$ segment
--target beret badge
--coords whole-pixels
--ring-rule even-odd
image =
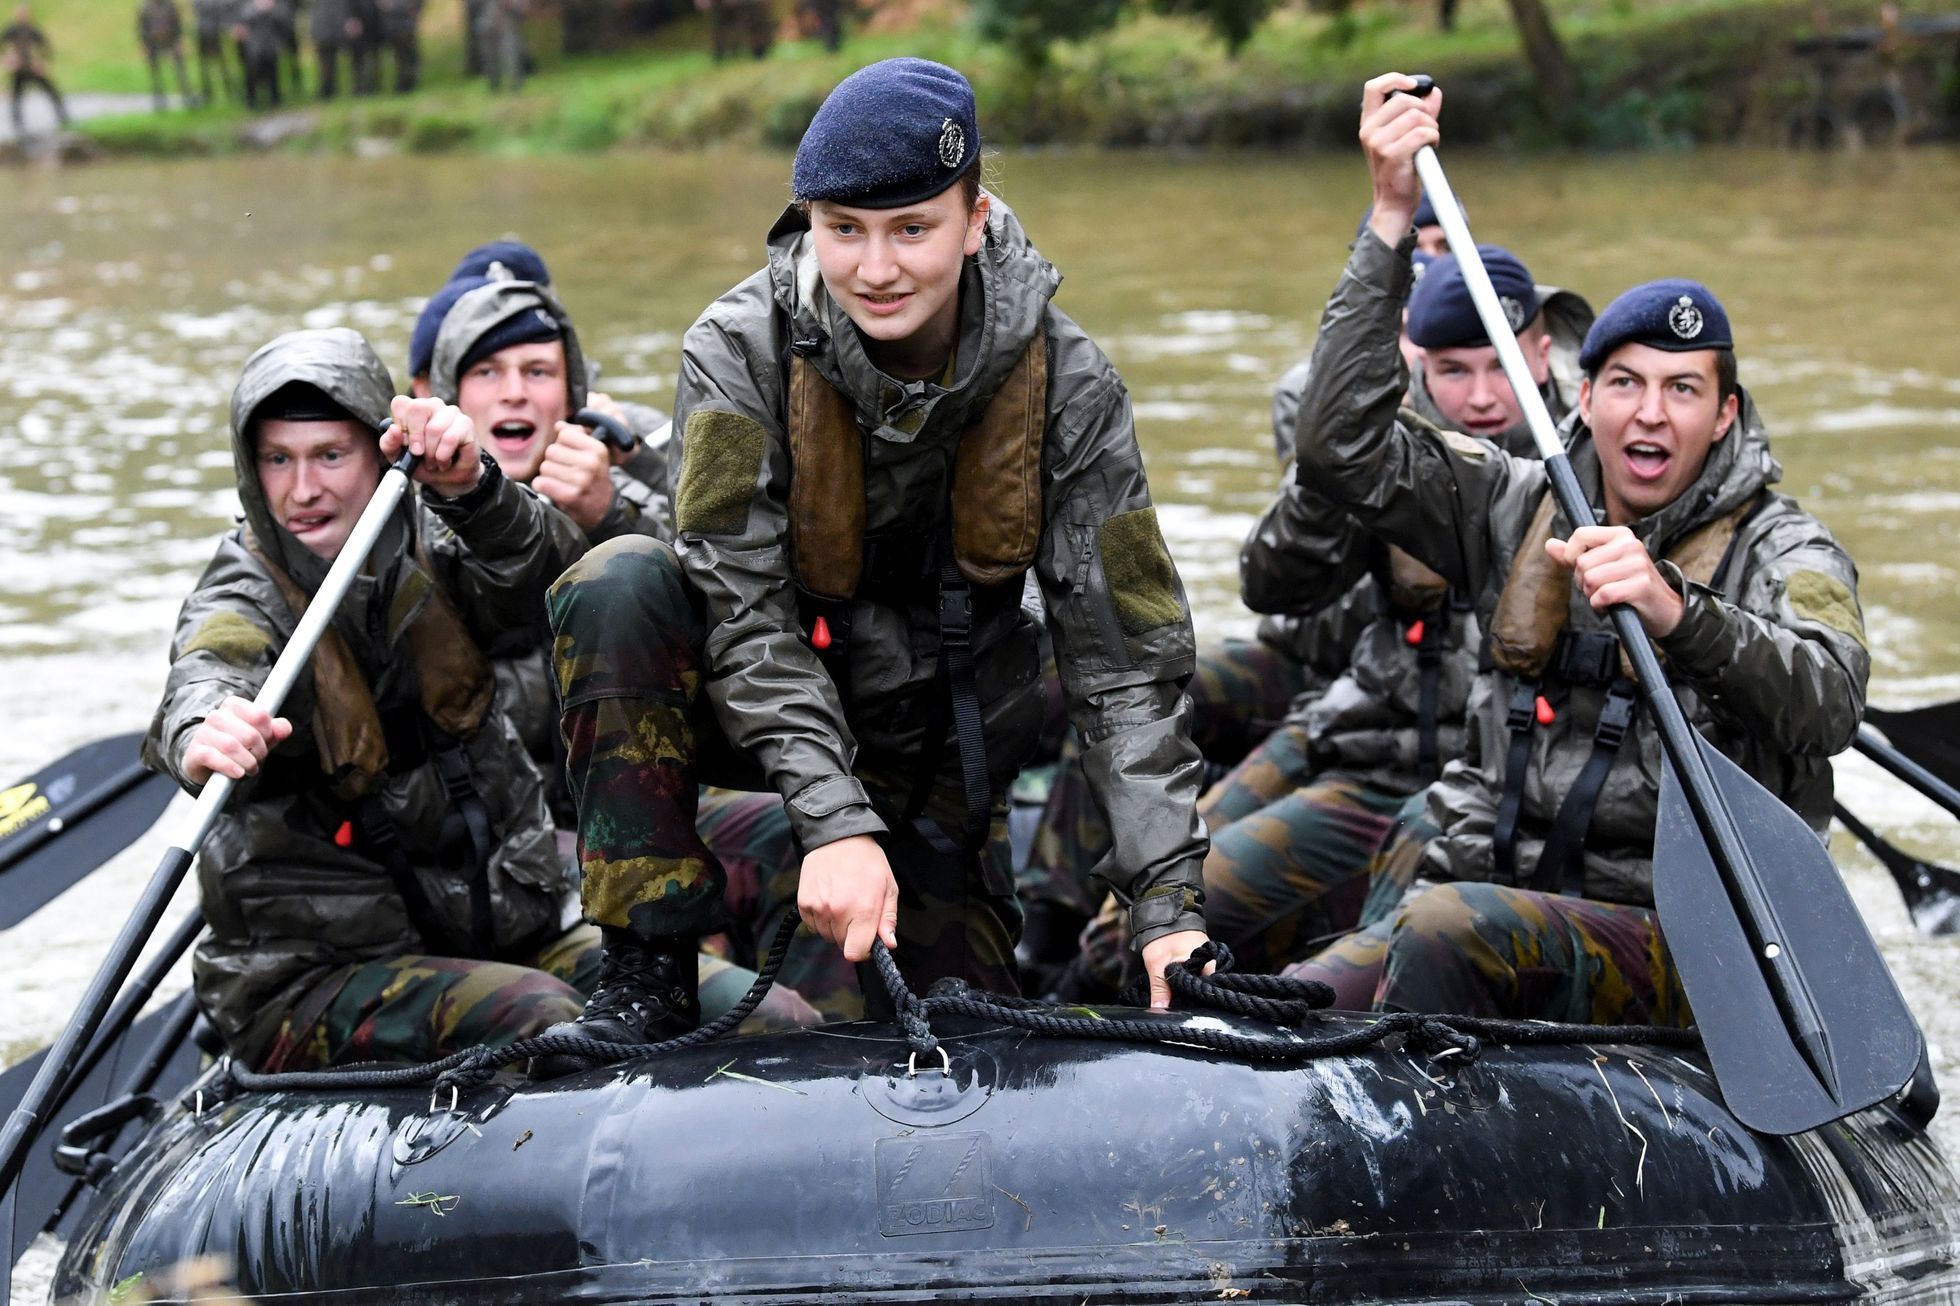
[[[938,155],[942,165],[949,169],[958,168],[966,156],[966,137],[962,126],[950,118],[945,118],[938,142]]]
[[[1514,296],[1500,296],[1500,302],[1513,334],[1523,329],[1526,322],[1524,304]]]
[[[1670,309],[1668,315],[1668,325],[1676,336],[1684,340],[1692,340],[1702,332],[1704,321],[1703,316],[1689,295],[1683,294]]]

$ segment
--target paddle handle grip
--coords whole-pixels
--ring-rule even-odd
[[[623,453],[629,453],[635,448],[636,436],[626,424],[606,414],[590,408],[584,408],[574,414],[571,420],[575,424],[594,430],[603,441]]]

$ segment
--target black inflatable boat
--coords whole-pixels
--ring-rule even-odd
[[[1960,1301],[1960,1188],[1922,1128],[1888,1106],[1788,1139],[1753,1134],[1729,1115],[1698,1052],[1634,1045],[1485,1046],[1477,1059],[1420,1053],[1392,1039],[1355,1053],[1278,1066],[1184,1046],[1111,1043],[940,1018],[945,1058],[912,1054],[895,1025],[867,1023],[716,1043],[541,1085],[509,1077],[455,1095],[426,1088],[189,1094],[100,1183],[59,1267],[55,1292],[89,1299],[161,1284],[166,1268],[199,1257],[221,1257],[246,1295],[279,1303],[1280,1301],[1663,1302]],[[1227,1031],[1282,1042],[1297,1035],[1259,1019],[1103,1010],[1092,1019],[1151,1019],[1184,1036]],[[1365,1017],[1323,1014],[1321,1032],[1361,1028]]]

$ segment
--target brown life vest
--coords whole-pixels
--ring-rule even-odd
[[[470,739],[480,727],[490,705],[495,683],[488,661],[470,635],[457,609],[434,579],[427,557],[418,546],[418,569],[405,573],[388,613],[391,633],[425,594],[427,599],[407,618],[406,649],[414,665],[422,711],[439,730],[456,739]],[[336,795],[352,801],[373,791],[388,771],[390,759],[386,736],[370,685],[344,638],[330,626],[323,634],[310,660],[315,686],[313,733],[322,771]],[[296,620],[305,612],[312,598],[268,554],[247,527],[242,538],[246,548],[274,580]]]
[[[1021,574],[1034,560],[1042,529],[1041,459],[1047,419],[1047,358],[1045,330],[1040,329],[980,416],[962,434],[955,454],[950,499],[954,558],[962,575],[974,585],[995,585]],[[854,596],[864,572],[866,519],[864,440],[852,401],[840,392],[803,355],[791,355],[787,423],[792,469],[788,510],[792,557],[800,585],[819,597],[844,601]]]

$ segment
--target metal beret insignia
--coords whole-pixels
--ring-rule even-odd
[[[950,117],[943,120],[942,130],[938,142],[938,155],[941,162],[948,169],[958,168],[964,160],[966,152],[966,139],[964,129]]]
[[[1694,339],[1703,330],[1704,318],[1690,296],[1683,294],[1670,309],[1667,318],[1669,326],[1676,336],[1684,340]]]
[[[1500,296],[1500,302],[1513,333],[1523,330],[1526,320],[1524,306],[1520,300],[1511,296]]]

